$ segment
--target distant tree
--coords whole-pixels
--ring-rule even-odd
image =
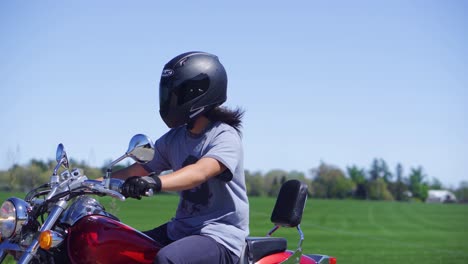
[[[287,180],[286,174],[285,176],[284,174],[281,178],[280,183],[280,185],[283,185]]]
[[[264,179],[261,173],[259,172],[252,173],[247,170],[246,169],[245,174],[246,186],[248,195],[253,197],[254,196],[265,196],[266,194],[264,186]]]
[[[387,181],[387,183],[391,181],[393,177],[392,173],[391,173],[387,164],[385,161],[386,160],[381,159],[380,161],[381,169],[382,178],[383,178],[386,183]]]
[[[27,171],[29,175],[29,180],[27,185],[27,189],[30,190],[38,186],[39,184],[40,174],[41,176],[42,172],[47,170],[47,168],[45,165],[45,163],[39,162],[31,162],[30,166],[27,169]]]
[[[392,175],[385,160],[375,158],[372,163],[369,172],[370,178],[371,180],[375,180],[379,178],[383,178],[385,182],[389,182],[392,178]]]
[[[304,173],[303,172],[295,171],[297,170],[293,170],[287,173],[287,179],[296,179],[305,182],[307,182],[307,179]]]
[[[31,159],[27,164],[23,165],[14,164],[13,166],[6,171],[0,173],[0,186],[2,190],[17,191],[29,191],[31,189],[49,181],[54,167],[56,166],[57,162],[53,160],[44,161],[35,159]],[[75,168],[79,168],[83,170],[83,172],[88,178],[93,179],[103,176],[103,174],[100,169],[87,165],[85,162],[81,161],[70,160],[70,169]],[[60,168],[58,172],[60,173],[66,169]]]
[[[265,189],[268,196],[272,197],[276,197],[278,194],[281,187],[282,181],[286,181],[287,172],[283,170],[281,170],[275,169],[270,171],[265,174],[265,185],[266,189]]]
[[[17,171],[21,169],[21,168],[19,165],[15,164],[8,170],[9,179],[8,182],[8,188],[11,192],[12,191],[16,189],[17,181]]]
[[[423,201],[427,198],[428,193],[428,189],[429,187],[426,181],[426,176],[423,171],[423,169],[420,165],[418,168],[411,168],[411,172],[409,176],[409,189],[414,197],[419,199]]]
[[[393,196],[395,200],[400,201],[407,200],[407,195],[406,197],[405,193],[408,189],[408,188],[404,182],[403,167],[400,162],[399,164],[398,162],[395,172],[396,180],[395,182],[389,182],[387,187]]]
[[[389,191],[387,187],[387,183],[385,182],[384,178],[379,178],[374,180],[370,180],[368,184],[368,189],[369,193],[368,195],[369,199],[376,200],[394,200],[394,199],[392,195]]]
[[[328,165],[322,162],[319,167],[311,170],[311,174],[313,175],[313,181],[312,185],[313,189],[313,194],[315,197],[326,198],[337,198],[342,199],[351,196],[354,188],[354,183],[350,179],[345,176],[344,172],[337,167],[330,165]]]
[[[359,199],[367,199],[367,181],[365,173],[365,169],[359,168],[355,165],[354,165],[350,167],[347,167],[347,172],[350,178],[354,183],[356,187],[353,194],[354,198]]]
[[[369,172],[370,178],[367,186],[370,199],[378,199],[393,200],[393,196],[391,194],[388,190],[388,183],[392,180],[392,175],[388,168],[387,163],[383,159],[379,159],[375,158],[372,163]],[[379,179],[382,179],[384,186]]]
[[[370,180],[375,180],[379,178],[380,176],[380,168],[378,159],[375,158],[372,162],[370,170],[369,169]]]
[[[430,184],[429,183],[429,188],[435,190],[440,190],[444,188],[442,182],[436,178],[432,178],[432,180]]]

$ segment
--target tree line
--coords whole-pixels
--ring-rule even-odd
[[[405,175],[403,166],[400,162],[393,171],[389,167],[386,162],[382,159],[375,158],[368,169],[355,165],[349,166],[344,170],[336,166],[323,162],[316,168],[311,169],[308,174],[296,171],[272,170],[266,173],[246,171],[246,179],[249,196],[276,196],[282,183],[289,179],[298,179],[307,183],[309,187],[309,195],[316,198],[331,199],[355,199],[368,200],[425,201],[428,195],[428,190],[449,189],[444,187],[441,181],[435,178],[430,179],[424,171],[423,167],[410,168],[409,173]],[[468,182],[462,182],[459,187],[450,191],[454,192],[460,202],[468,202]]]
[[[319,166],[310,170],[308,174],[298,171],[286,171],[279,169],[271,170],[265,173],[245,171],[246,183],[249,196],[264,196],[277,197],[281,184],[290,179],[298,179],[307,183],[309,187],[309,195],[316,198],[331,199],[391,200],[402,201],[408,201],[412,200],[423,201],[427,198],[429,189],[444,189],[443,184],[437,179],[428,177],[421,166],[410,169],[408,174],[404,173],[403,164],[398,164],[392,171],[384,160],[375,158],[368,169],[355,165],[349,166],[344,170],[336,166],[322,162]],[[25,165],[14,165],[6,171],[0,171],[0,191],[28,191],[41,184],[49,181],[50,175],[56,164],[54,160],[44,161],[33,159]],[[105,167],[98,168],[90,166],[83,162],[76,161],[72,159],[70,165],[83,169],[88,178],[93,179],[100,177],[105,173]],[[462,182],[458,188],[452,190],[460,202],[468,202],[468,182]]]

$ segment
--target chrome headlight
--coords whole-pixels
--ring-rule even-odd
[[[9,238],[13,236],[19,232],[21,228],[28,218],[28,214],[27,214],[29,206],[24,200],[17,198],[13,197],[4,202],[0,208],[0,230],[1,236],[5,238]]]

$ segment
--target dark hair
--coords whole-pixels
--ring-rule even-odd
[[[242,119],[245,112],[244,110],[239,108],[233,109],[233,110],[223,106],[224,107],[218,106],[205,113],[205,115],[210,121],[215,122],[222,122],[227,124],[234,128],[240,135],[241,133],[242,123]]]

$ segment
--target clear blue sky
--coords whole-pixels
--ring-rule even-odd
[[[54,158],[56,145],[63,142],[70,157],[99,166],[123,153],[132,134],[145,133],[154,140],[168,130],[158,115],[158,83],[163,65],[173,57],[185,51],[200,50],[217,54],[229,74],[228,107],[242,106],[246,110],[244,129],[245,169],[265,171],[276,168],[308,172],[322,161],[344,169],[353,164],[367,169],[374,158],[384,158],[393,171],[398,162],[402,163],[407,175],[411,167],[422,166],[429,179],[436,177],[446,185],[457,186],[461,180],[468,180],[468,2],[463,0],[318,1],[112,1],[0,1],[0,169],[8,168],[15,162],[24,163],[33,158],[45,160]]]

